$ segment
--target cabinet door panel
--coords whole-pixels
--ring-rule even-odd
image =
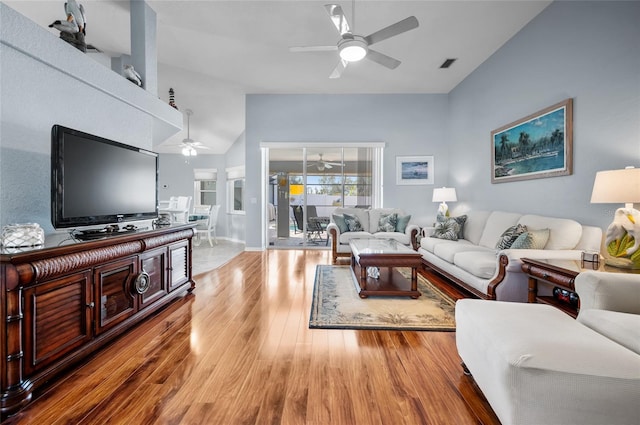
[[[91,276],[90,271],[86,271],[38,285],[25,290],[25,366],[26,372],[30,373],[55,361],[67,353],[91,340],[92,336],[91,325]]]
[[[137,310],[137,305],[136,298],[132,292],[132,283],[136,276],[137,270],[137,257],[129,257],[124,259],[98,267],[94,268],[94,280],[96,287],[96,300],[97,331],[98,334],[116,325],[129,317],[133,316]]]
[[[147,291],[140,295],[140,307],[143,308],[151,304],[168,293],[167,276],[167,248],[163,248],[141,255],[141,272],[146,272],[149,276],[149,287]]]
[[[170,291],[180,286],[189,280],[190,272],[190,268],[188,246],[187,242],[182,242],[171,245],[169,248],[170,256],[170,263],[169,267],[170,273]]]

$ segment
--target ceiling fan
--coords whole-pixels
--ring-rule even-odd
[[[400,61],[370,48],[374,44],[418,27],[419,23],[415,16],[411,16],[364,37],[354,33],[355,23],[355,0],[353,0],[352,9],[353,26],[350,26],[339,4],[330,4],[324,5],[330,17],[340,34],[341,38],[335,46],[310,46],[290,47],[290,52],[339,51],[340,61],[328,78],[339,78],[350,62],[355,62],[365,58],[373,61],[390,69],[395,69],[400,65]]]
[[[198,153],[196,148],[201,149],[210,149],[209,147],[205,146],[200,142],[196,142],[190,138],[190,117],[194,112],[190,109],[186,109],[185,112],[187,116],[187,138],[182,141],[179,145],[182,148],[181,153],[185,156],[196,156]]]
[[[332,169],[334,165],[335,166],[339,166],[342,167],[345,165],[342,163],[334,162],[330,162],[323,160],[323,155],[321,152],[319,155],[319,160],[315,162],[311,163],[307,165],[307,168],[314,167],[319,171],[323,171],[326,169]]]

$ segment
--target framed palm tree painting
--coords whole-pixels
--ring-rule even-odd
[[[491,179],[492,183],[497,183],[568,175],[572,174],[572,99],[567,99],[561,102],[497,129],[491,132],[491,152],[492,156]]]

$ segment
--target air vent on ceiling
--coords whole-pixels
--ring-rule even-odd
[[[450,67],[457,59],[453,58],[454,59],[450,58],[444,61],[440,67],[441,69],[445,69]]]

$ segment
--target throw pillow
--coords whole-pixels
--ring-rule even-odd
[[[451,219],[447,219],[443,221],[436,223],[434,232],[431,237],[448,240],[457,241],[458,239],[458,234],[460,230],[460,226],[456,220]]]
[[[379,217],[377,232],[395,232],[396,227],[397,223],[397,216],[396,212],[391,214],[381,214],[380,219]]]
[[[543,249],[548,241],[550,233],[550,229],[542,229],[540,230],[529,230],[525,232],[518,236],[516,240],[512,244],[510,249]]]
[[[527,227],[518,223],[517,225],[512,226],[505,230],[500,237],[500,238],[496,245],[496,249],[501,250],[510,248],[514,241],[523,233],[527,231]]]
[[[397,232],[405,233],[406,229],[407,226],[411,218],[411,214],[406,216],[400,216],[397,218],[396,229]]]
[[[354,232],[357,231],[363,231],[363,228],[357,216],[345,213],[344,218],[348,228],[348,231]]]
[[[437,221],[439,221],[443,222],[447,220],[454,220],[459,224],[460,228],[459,232],[458,233],[458,239],[462,239],[464,237],[463,233],[464,223],[465,225],[467,219],[467,215],[460,215],[462,216],[454,217],[447,217],[439,216],[437,217]]]
[[[344,217],[342,214],[332,214],[332,218],[334,223],[336,224],[339,229],[340,233],[344,233],[349,231],[348,227]]]

